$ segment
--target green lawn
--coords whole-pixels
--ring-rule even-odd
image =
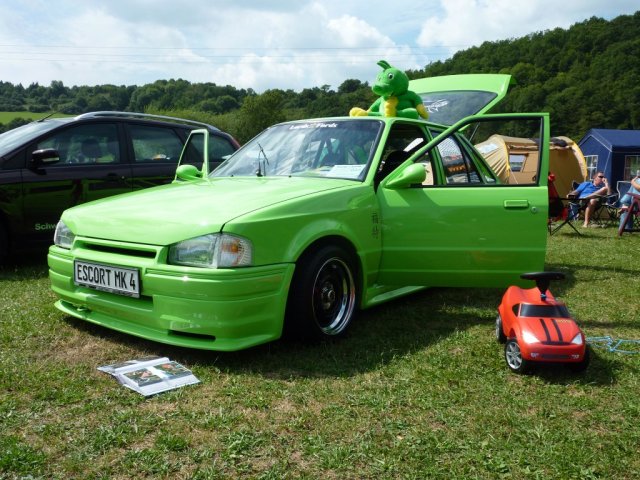
[[[277,343],[233,354],[184,350],[143,341],[68,318],[54,308],[44,263],[32,263],[0,270],[0,478],[163,478],[224,479],[228,478],[417,479],[503,478],[520,479],[633,479],[640,473],[640,355],[626,355],[596,348],[590,368],[581,376],[559,368],[547,368],[523,377],[510,373],[504,363],[501,346],[494,339],[493,324],[502,289],[434,289],[361,313],[347,338],[337,342],[311,346]],[[551,287],[555,294],[566,301],[588,336],[640,339],[638,256],[640,233],[617,238],[613,229],[588,229],[582,239],[568,230],[550,238],[546,269],[566,271],[568,279]],[[150,354],[168,356],[189,366],[203,383],[147,399],[117,384],[113,378],[96,370],[98,366]]]
[[[66,117],[70,115],[61,114],[57,113],[51,114],[51,112],[45,112],[37,113],[26,111],[21,111],[17,112],[0,112],[0,124],[6,124],[15,118],[20,118],[33,120],[37,120],[46,117],[50,115],[53,117]]]

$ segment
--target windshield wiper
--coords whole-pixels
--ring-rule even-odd
[[[258,169],[256,173],[258,177],[266,176],[266,165],[269,165],[269,162],[265,152],[263,148],[259,142],[256,142],[259,148],[258,163]],[[264,160],[263,161],[267,163],[264,166],[264,175],[262,172],[262,166],[263,164],[261,163],[260,154],[261,154]]]

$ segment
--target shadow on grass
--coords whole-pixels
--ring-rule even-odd
[[[619,372],[626,368],[621,365],[619,361],[609,357],[601,355],[597,350],[591,348],[591,361],[586,371],[578,373],[572,372],[566,365],[558,364],[533,365],[530,375],[535,375],[546,383],[560,385],[565,385],[569,383],[576,384],[603,386],[609,386],[615,383]]]
[[[46,258],[44,260],[39,256],[29,256],[22,258],[15,258],[7,260],[4,264],[0,265],[0,281],[6,280],[11,281],[38,279],[48,276],[48,268]]]
[[[503,289],[437,289],[433,288],[359,313],[346,337],[314,344],[305,344],[282,340],[236,352],[220,352],[189,349],[160,344],[113,331],[70,317],[66,320],[75,327],[95,336],[101,337],[139,351],[141,356],[150,354],[167,357],[190,366],[211,367],[227,372],[256,374],[273,379],[346,377],[374,370],[398,358],[437,344],[453,334],[481,325],[493,332],[496,308],[501,299]],[[595,356],[587,372],[579,376],[554,367],[537,372],[546,382],[557,383],[578,382],[599,385],[610,385],[615,382],[617,364]]]

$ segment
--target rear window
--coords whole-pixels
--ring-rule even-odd
[[[426,93],[420,95],[427,111],[429,112],[429,121],[432,122],[445,125],[452,125],[459,120],[467,116],[472,115],[477,113],[497,96],[495,93],[484,91],[450,91],[446,92]]]

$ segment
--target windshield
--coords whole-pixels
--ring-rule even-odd
[[[519,317],[535,317],[558,318],[571,318],[569,311],[565,305],[541,305],[523,304],[520,309]]]
[[[249,142],[212,173],[211,177],[246,176],[305,176],[338,178],[362,181],[365,177],[384,124],[378,120],[354,119],[350,120],[311,121],[297,122],[277,125],[266,130]]]
[[[51,130],[59,126],[59,122],[48,121],[46,122],[35,122],[24,125],[8,131],[0,135],[0,156],[4,156],[15,148],[20,146],[41,134]]]

